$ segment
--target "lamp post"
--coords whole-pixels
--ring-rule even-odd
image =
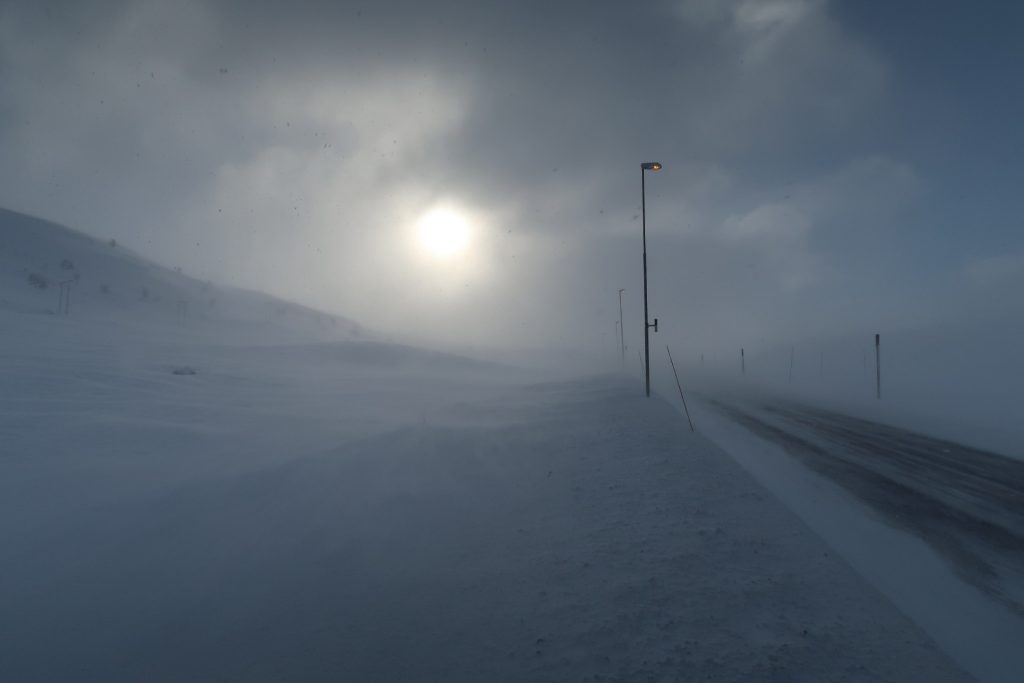
[[[625,290],[624,288],[618,289],[620,315],[618,328],[620,335],[620,345],[621,359],[623,370],[625,369],[625,350],[624,339],[623,318],[622,295]]]
[[[652,326],[657,333],[658,322],[656,317],[653,324],[649,322],[648,311],[647,257],[646,246],[645,190],[645,172],[649,170],[655,172],[661,170],[662,166],[660,162],[646,162],[641,164],[642,212],[643,265],[644,313],[645,323],[644,327],[645,359],[645,386],[646,396],[650,397],[650,374],[649,351],[649,331]]]

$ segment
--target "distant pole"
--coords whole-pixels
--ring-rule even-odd
[[[704,364],[704,355],[702,352],[700,355],[700,362],[703,367]]]
[[[745,352],[743,348],[741,346],[741,374],[745,376]]]
[[[792,382],[792,377],[793,371],[795,350],[795,346],[791,346],[791,353],[789,369],[789,375],[788,380],[791,385]]]
[[[670,362],[680,395],[690,428],[692,433],[695,431],[688,409],[683,392],[669,347],[666,344],[666,348],[670,361]]]
[[[621,361],[623,370],[625,370],[625,349],[624,338],[623,315],[622,293],[626,290],[623,288],[618,288],[620,317],[619,322],[620,343]]]
[[[876,333],[875,338],[876,360],[876,394],[877,400],[881,398],[880,362],[880,334]]]
[[[69,315],[70,305],[70,296],[71,286],[75,281],[73,278],[68,280],[58,282],[59,286],[58,314]]]

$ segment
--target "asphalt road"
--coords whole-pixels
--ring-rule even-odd
[[[961,578],[1024,617],[1024,461],[885,425],[814,408],[788,403],[772,403],[711,399],[707,403],[754,434],[776,444],[817,473],[827,477],[874,509],[891,525],[917,535],[946,559]]]

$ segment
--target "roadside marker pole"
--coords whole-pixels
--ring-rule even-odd
[[[876,333],[875,338],[876,360],[876,394],[877,400],[881,398],[880,362],[880,334]]]
[[[70,307],[70,300],[71,286],[75,281],[73,278],[68,280],[58,282],[59,288],[58,310],[58,314],[69,315]]]

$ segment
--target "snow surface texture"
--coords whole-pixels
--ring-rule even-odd
[[[12,681],[349,680],[965,680],[965,676],[927,637],[724,453],[688,429],[667,402],[643,399],[636,384],[613,378],[546,381],[531,373],[380,342],[325,339],[312,311],[271,320],[253,317],[248,294],[201,320],[136,299],[110,303],[99,289],[68,316],[56,316],[38,303],[10,250],[2,254],[0,368],[0,673]],[[133,257],[104,265],[129,275],[137,288],[171,275]],[[17,238],[1,224],[2,244],[28,253],[51,242]],[[37,269],[58,258],[38,252]],[[83,251],[111,248],[86,241]]]
[[[778,678],[788,680],[959,680],[960,674],[923,634],[829,552],[805,527],[713,446],[684,431],[668,405],[636,397],[636,386],[592,381],[522,388],[499,400],[456,408],[453,423],[404,427],[336,450],[247,474],[209,478],[143,499],[95,506],[38,523],[24,517],[5,536],[2,660],[17,680],[180,680],[190,677],[221,680],[558,680],[603,677],[626,680]],[[6,459],[5,467],[31,467],[24,451]],[[35,480],[37,495],[47,495],[46,476]]]

